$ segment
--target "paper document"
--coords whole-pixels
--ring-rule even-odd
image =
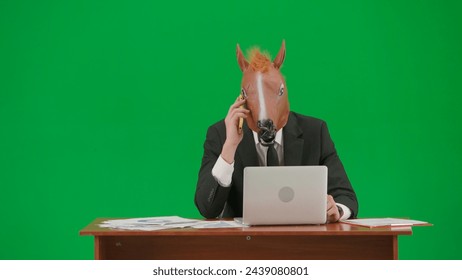
[[[387,218],[369,218],[365,219],[351,219],[340,222],[344,223],[361,226],[370,227],[370,228],[377,227],[386,227],[411,226],[415,226],[432,225],[428,223],[429,222],[414,220],[407,219]]]
[[[196,219],[188,219],[176,216],[165,216],[163,217],[157,217],[139,218],[125,219],[107,220],[102,222],[99,226],[104,228],[108,228],[124,230],[132,230],[151,231],[167,229],[180,228],[226,228],[241,227],[243,226],[233,221],[225,221],[221,220],[213,221],[207,221]]]
[[[187,219],[176,216],[165,216],[163,217],[157,217],[139,218],[125,219],[109,220],[102,222],[99,226],[104,228],[108,228],[128,230],[146,230],[144,231],[159,230],[173,228],[178,228],[187,227],[200,221],[199,220],[191,219]]]
[[[194,228],[237,228],[248,227],[234,221],[226,221],[220,220],[218,221],[202,221],[192,226]]]

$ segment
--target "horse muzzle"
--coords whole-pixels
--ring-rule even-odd
[[[264,120],[260,120],[257,122],[257,126],[259,129],[258,135],[259,137],[259,142],[264,146],[268,146],[274,144],[276,133],[276,128],[272,120],[270,119],[262,119]]]

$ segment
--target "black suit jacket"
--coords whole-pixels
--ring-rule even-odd
[[[351,219],[356,217],[358,212],[358,204],[356,195],[352,187],[332,141],[325,122],[318,119],[290,112],[287,124],[284,128],[283,133],[284,165],[289,166],[312,165],[324,165],[328,167],[328,193],[334,197],[335,201],[349,207],[352,213]],[[210,173],[221,153],[222,148],[226,138],[226,128],[223,120],[209,127],[204,145],[204,152],[195,195],[195,202],[198,209],[205,218],[214,218],[220,215],[223,210],[223,217],[241,217],[243,205],[243,169],[248,166],[259,166],[257,153],[252,132],[245,124],[243,128],[244,134],[243,139],[239,145],[235,155],[234,172],[232,176],[232,182],[230,187],[221,187]]]

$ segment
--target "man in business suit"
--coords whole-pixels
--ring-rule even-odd
[[[195,203],[201,214],[206,218],[225,217],[241,217],[243,204],[243,169],[248,166],[283,165],[289,166],[310,165],[326,165],[328,169],[328,183],[327,222],[336,222],[341,219],[354,218],[358,212],[357,198],[335,149],[334,145],[324,121],[289,111],[285,82],[279,71],[285,57],[285,42],[272,64],[268,57],[257,52],[253,54],[250,63],[246,61],[238,45],[237,50],[238,63],[243,72],[242,93],[244,100],[238,100],[231,106],[225,119],[209,127],[204,145],[204,152],[195,197]],[[240,118],[247,120],[241,131],[239,125]],[[246,104],[246,108],[241,107]]]

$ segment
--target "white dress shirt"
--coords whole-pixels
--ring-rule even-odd
[[[234,171],[234,162],[230,164],[225,161],[220,154],[212,170],[212,175],[219,184],[223,187],[230,187],[232,180],[232,175]],[[254,137],[258,159],[260,166],[266,166],[267,160],[267,153],[268,147],[263,146],[258,139],[258,134],[252,130]],[[283,140],[282,134],[283,129],[280,129],[276,134],[274,147],[275,147],[279,160],[280,167],[284,165]],[[336,202],[336,205],[342,208],[344,213],[340,219],[343,220],[347,219],[351,216],[351,212],[349,208],[342,204]]]

